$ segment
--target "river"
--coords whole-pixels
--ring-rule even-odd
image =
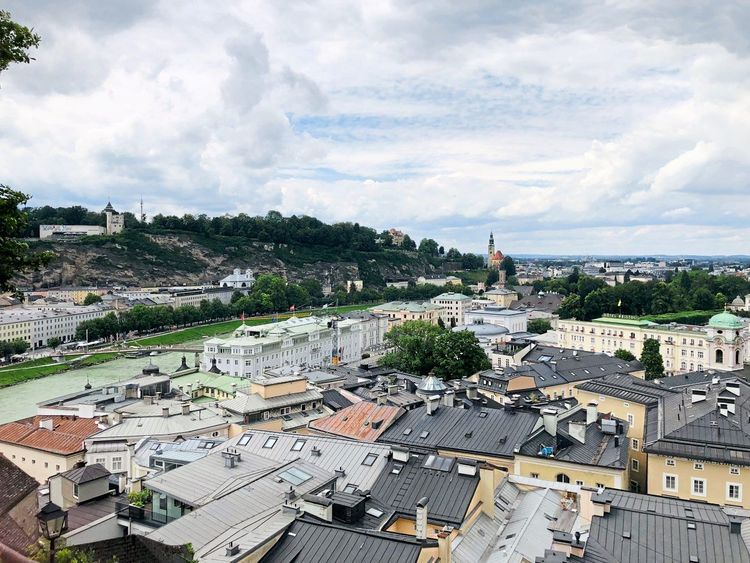
[[[0,423],[36,415],[36,403],[83,389],[88,380],[94,388],[109,383],[134,377],[140,373],[142,368],[151,360],[159,367],[162,373],[170,373],[177,370],[181,362],[182,352],[169,352],[151,358],[145,357],[134,359],[121,358],[98,365],[66,372],[37,379],[0,389]],[[194,361],[193,354],[187,354],[188,365],[192,366]]]

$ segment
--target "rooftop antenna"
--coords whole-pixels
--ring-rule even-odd
[[[141,196],[140,201],[140,221],[143,223],[145,223],[146,219],[146,214],[145,216],[143,205],[143,200]]]

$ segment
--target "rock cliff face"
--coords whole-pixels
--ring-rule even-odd
[[[183,233],[149,234],[137,232],[126,232],[116,237],[90,237],[70,242],[32,243],[32,249],[52,250],[57,256],[47,267],[37,272],[19,277],[18,285],[23,288],[37,288],[63,285],[138,286],[188,285],[216,282],[236,268],[251,268],[255,274],[270,273],[281,275],[292,281],[314,278],[324,284],[329,278],[333,286],[348,280],[363,279],[367,286],[383,285],[385,279],[401,279],[433,274],[436,269],[418,254],[398,251],[361,252],[323,247],[296,246],[250,241],[236,237],[209,238]]]

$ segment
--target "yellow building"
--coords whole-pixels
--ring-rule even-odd
[[[735,506],[750,507],[750,442],[750,385],[743,379],[720,380],[713,378],[706,383],[687,388],[671,402],[665,401],[659,418],[658,437],[646,445],[645,450],[648,456],[648,493],[652,494]]]
[[[573,319],[559,320],[558,325],[558,345],[562,347],[604,353],[612,355],[619,349],[627,350],[635,356],[640,357],[645,339],[654,339],[659,342],[665,370],[669,374],[715,369],[730,370],[742,370],[750,348],[748,344],[749,334],[740,318],[727,312],[712,316],[707,326],[671,325],[661,325],[634,317],[606,316],[590,321],[580,321]]]
[[[443,314],[443,307],[427,302],[403,302],[396,301],[374,306],[368,310],[373,313],[385,315],[389,320],[389,329],[412,320],[427,322],[436,325]]]

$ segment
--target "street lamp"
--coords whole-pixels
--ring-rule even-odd
[[[50,541],[50,548],[49,559],[50,563],[54,563],[55,559],[55,541],[63,532],[67,530],[67,523],[68,513],[50,501],[40,511],[36,516],[41,534]]]

